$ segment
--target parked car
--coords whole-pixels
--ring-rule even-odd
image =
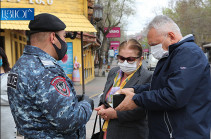
[[[148,70],[154,70],[157,64],[158,60],[156,58],[155,59],[151,53],[149,56],[149,58],[147,62],[147,66]]]

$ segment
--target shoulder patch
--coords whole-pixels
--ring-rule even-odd
[[[58,92],[64,96],[70,96],[70,91],[67,85],[65,78],[61,77],[62,76],[58,76],[56,77],[51,81],[51,85],[53,85]]]
[[[8,78],[7,82],[7,86],[12,88],[17,89],[17,86],[18,74],[14,73],[10,73],[9,72],[8,76],[7,80]]]

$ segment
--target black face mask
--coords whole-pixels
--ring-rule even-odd
[[[61,60],[65,55],[67,51],[67,45],[56,33],[55,35],[56,37],[59,41],[61,45],[61,49],[59,49],[54,43],[53,45],[56,51],[58,56],[58,60]]]

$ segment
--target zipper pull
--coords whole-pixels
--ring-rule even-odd
[[[170,135],[170,139],[173,139],[173,136],[171,132]]]

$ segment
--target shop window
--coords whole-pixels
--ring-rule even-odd
[[[23,53],[24,48],[27,42],[26,41],[26,36],[22,34],[15,32],[11,32],[11,41],[12,47],[11,45],[12,49],[12,67],[16,62],[19,58],[20,58]]]
[[[18,53],[17,55],[18,49],[18,44],[19,43],[15,42],[15,48],[14,46],[15,52],[16,52],[14,61],[18,59]]]
[[[5,47],[4,41],[5,43],[5,37],[4,36],[0,36],[0,47],[4,50],[5,50],[4,46]]]
[[[20,44],[20,48],[19,55],[21,56],[23,53],[23,49],[22,51],[23,47],[23,44]]]
[[[85,79],[91,78],[93,76],[92,69],[92,65],[93,67],[92,62],[92,53],[90,48],[86,48],[88,49],[84,50],[84,61],[85,75]]]
[[[67,61],[66,62],[62,62],[62,60],[58,62],[61,67],[62,67],[66,74],[72,74],[73,72],[73,46],[72,42],[67,42],[67,47],[68,45],[67,50]]]
[[[14,33],[14,38],[18,39],[17,38],[17,35],[15,34]]]
[[[23,37],[19,36],[19,40],[22,40],[22,38]]]

